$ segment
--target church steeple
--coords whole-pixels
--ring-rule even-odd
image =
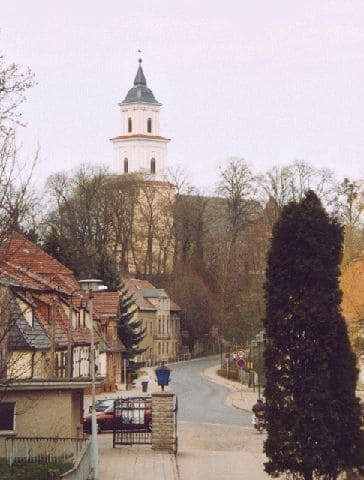
[[[134,81],[134,86],[128,92],[124,100],[119,104],[122,105],[133,103],[146,103],[160,106],[161,105],[155,98],[153,93],[150,88],[147,87],[146,77],[145,77],[142,66],[141,67],[142,59],[140,58],[138,59],[139,65]]]
[[[156,178],[162,178],[167,167],[167,145],[169,139],[160,135],[160,110],[161,104],[155,98],[150,88],[147,87],[147,83],[142,66],[142,60],[139,58],[139,63],[133,86],[128,92],[124,100],[119,104],[121,113],[120,131],[118,135],[110,140],[114,143],[115,159],[115,170],[119,173],[143,172]]]
[[[139,65],[136,76],[134,80],[134,86],[146,86],[147,84],[145,76],[141,65],[143,59],[139,58],[138,63],[139,61]]]

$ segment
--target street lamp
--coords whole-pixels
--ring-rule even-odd
[[[254,366],[255,353],[254,349],[257,347],[258,343],[254,338],[252,341],[251,339],[251,350],[252,368],[252,376],[253,392],[255,392],[255,364]]]
[[[94,480],[98,480],[99,477],[98,472],[98,456],[97,433],[96,413],[95,402],[95,348],[94,335],[93,312],[93,293],[96,291],[102,291],[107,290],[107,286],[101,285],[101,280],[94,279],[79,280],[80,287],[88,291],[88,299],[89,311],[91,322],[91,371],[92,393],[92,418],[91,441],[93,465],[93,470]]]
[[[162,361],[162,365],[156,368],[155,371],[157,378],[158,385],[160,385],[162,390],[163,391],[164,391],[164,387],[169,384],[170,374],[170,370]]]

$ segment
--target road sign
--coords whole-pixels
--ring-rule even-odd
[[[244,350],[239,350],[237,353],[238,358],[240,359],[244,359],[246,356],[246,351]]]
[[[226,359],[230,359],[230,354],[229,353],[225,353],[225,357]]]
[[[242,368],[240,369],[244,368],[245,364],[245,361],[241,358],[239,358],[236,362],[236,366],[237,364],[238,368]]]

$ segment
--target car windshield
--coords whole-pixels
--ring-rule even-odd
[[[107,399],[103,400],[100,400],[96,405],[96,411],[104,411],[110,407],[113,407],[113,404],[114,400],[112,399]]]

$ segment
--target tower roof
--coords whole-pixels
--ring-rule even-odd
[[[141,64],[143,59],[138,59],[139,65],[134,81],[134,86],[128,92],[125,98],[120,104],[139,103],[147,103],[157,105],[161,105],[155,98],[151,89],[147,87],[146,79]]]

